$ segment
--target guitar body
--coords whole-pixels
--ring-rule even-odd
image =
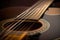
[[[58,15],[54,15],[52,14],[52,15],[49,15],[46,13],[44,14],[43,18],[40,21],[36,21],[41,23],[42,22],[42,25],[44,25],[44,24],[48,24],[43,27],[42,27],[43,29],[41,29],[42,31],[39,32],[39,35],[40,37],[39,37],[39,40],[52,40],[54,39],[60,37],[60,15],[59,14]],[[15,40],[19,40],[19,35],[16,35],[14,33],[17,33],[18,34],[20,33],[20,31],[13,31],[10,35],[9,34],[7,39],[10,37],[13,38],[11,40],[15,39]],[[8,22],[11,22],[14,21],[14,18],[11,19],[4,20],[0,22],[0,26],[2,30],[5,28],[3,26],[4,26],[4,24],[8,23]],[[28,33],[28,35],[29,35],[33,37],[32,35],[36,35],[34,33],[30,32],[30,34]],[[33,22],[29,20],[29,21],[26,22]],[[46,26],[47,28],[44,29],[45,26]],[[34,30],[36,29],[33,30],[33,32],[35,32]],[[46,23],[46,22],[48,22]],[[46,30],[46,29],[48,29]],[[39,28],[38,28],[39,29]],[[44,29],[44,30],[43,29]],[[28,31],[27,31],[28,32]],[[37,33],[36,34],[37,34]],[[31,34],[32,34],[32,35]],[[15,36],[14,36],[15,35]],[[26,36],[27,37],[27,36]]]
[[[0,29],[1,29],[1,32],[0,32],[0,38],[1,40],[37,40],[38,39],[38,40],[49,40],[50,38],[46,39],[46,37],[50,37],[50,36],[48,36],[48,35],[51,35],[49,33],[51,31],[52,34],[51,27],[53,26],[51,25],[52,23],[51,22],[52,20],[54,21],[54,19],[51,20],[50,18],[52,18],[47,15],[43,13],[46,11],[47,8],[51,5],[51,3],[53,2],[53,0],[45,0],[45,1],[44,0],[40,0],[35,4],[31,7],[23,12],[16,17],[11,19],[4,20],[0,22]],[[40,36],[40,38],[37,38],[37,36],[39,37]],[[42,17],[42,15],[44,16]],[[53,23],[54,25],[56,25]],[[48,34],[48,35],[45,35]],[[44,4],[42,5],[42,4]],[[40,34],[42,34],[40,35]],[[45,37],[45,36],[47,36]],[[44,15],[43,14],[44,14]],[[42,17],[42,18],[41,17]],[[50,20],[49,19],[50,19]],[[37,38],[37,39],[36,38]]]
[[[44,19],[41,19],[37,21],[34,21],[34,20],[27,20],[21,24],[20,26],[18,26],[18,29],[16,30],[15,28],[14,31],[12,31],[12,33],[9,34],[5,40],[9,40],[11,38],[11,40],[15,39],[14,40],[20,40],[20,36],[22,36],[23,33],[25,34],[25,32],[27,32],[27,35],[25,37],[27,38],[23,39],[26,40],[27,39],[27,40],[30,40],[30,39],[28,39],[28,36],[38,35],[39,36],[40,34],[46,31],[49,29],[50,25],[49,22]],[[15,22],[20,20],[14,20],[14,18],[11,19],[4,20],[0,22],[1,25],[0,26],[2,30],[3,30],[8,27],[8,25],[9,25]],[[26,29],[28,29],[29,26],[32,25],[32,23],[34,23],[34,25],[30,28],[30,30],[26,31]],[[20,30],[21,28],[19,28],[19,27],[23,27],[24,26],[24,28],[23,29],[26,28],[25,30],[22,30],[22,31]],[[24,25],[28,25],[28,26],[24,26]],[[21,26],[23,24],[23,26]],[[4,32],[7,33],[7,32]],[[29,23],[27,24],[27,23]],[[31,23],[31,24],[30,24]],[[30,25],[29,24],[30,24]],[[39,34],[39,35],[38,35]],[[35,40],[36,40],[36,39]]]
[[[47,20],[50,23],[50,28],[46,32],[42,33],[42,35],[40,36],[40,40],[54,40],[55,39],[58,40],[58,39],[55,38],[60,38],[60,12],[59,12],[59,8],[51,8],[44,15],[43,19]],[[52,10],[54,10],[52,11]],[[54,12],[53,12],[54,11]],[[57,12],[58,11],[58,12]]]

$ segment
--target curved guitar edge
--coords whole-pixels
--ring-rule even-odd
[[[28,35],[36,34],[36,32],[42,33],[48,30],[50,26],[49,22],[44,19],[41,19],[37,22],[40,22],[42,25],[42,27],[32,31],[28,31]],[[4,20],[0,22],[0,28],[3,30],[5,28],[2,26],[8,22],[14,21],[14,18],[12,18],[10,19]]]

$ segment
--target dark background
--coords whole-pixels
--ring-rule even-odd
[[[7,18],[11,18],[15,17],[22,12],[31,6],[39,0],[0,0],[0,20],[7,19]],[[54,0],[54,1],[50,7],[60,7],[60,0]],[[20,13],[17,12],[18,9]],[[14,8],[9,8],[9,7],[13,7]]]
[[[0,2],[0,9],[7,7],[14,6],[31,6],[32,5],[37,1],[39,0],[3,0],[1,1]],[[54,0],[54,2],[56,5],[60,7],[60,0]]]
[[[0,20],[8,18],[10,18],[14,17],[18,15],[17,10],[17,8],[20,12],[20,13],[24,10],[25,10],[29,7],[31,6],[39,0],[0,0]],[[50,7],[60,7],[60,0],[54,0],[54,1]],[[14,7],[16,8],[10,8],[7,7]],[[8,8],[9,9],[5,9],[7,8]],[[21,8],[22,7],[24,8]],[[2,10],[2,11],[1,12],[1,10]]]

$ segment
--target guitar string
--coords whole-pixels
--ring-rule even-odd
[[[30,26],[28,27],[30,28],[26,28],[28,29],[24,32],[22,33],[24,33],[31,28],[34,24],[34,23]],[[25,37],[18,39],[21,40]],[[23,30],[26,29],[25,27]],[[27,33],[28,33],[28,32],[27,31]],[[25,33],[25,35],[26,35],[26,34]]]
[[[43,7],[43,9],[44,9],[44,8]]]
[[[26,11],[28,13],[33,7],[39,4],[39,1],[27,10],[22,13],[21,15],[25,15],[24,14],[26,15]],[[0,34],[2,34],[4,31],[5,30],[9,28],[7,28],[3,30]],[[14,19],[16,19],[21,16],[19,15]],[[11,26],[13,24],[12,22]],[[40,2],[41,2],[41,1],[40,0]]]
[[[34,23],[30,26],[29,27],[29,28],[26,27],[22,30],[24,30],[24,32],[28,30],[34,25]],[[19,40],[22,40],[20,37]],[[27,30],[25,29],[27,28]],[[17,34],[16,32],[15,34]],[[21,29],[20,28],[20,30],[21,30]],[[21,34],[20,33],[20,35],[21,35]],[[12,39],[13,39],[13,38],[12,37]]]
[[[25,30],[27,27],[25,27],[26,25],[31,25],[31,23],[30,24],[26,24],[23,26],[22,24],[19,26],[22,27],[22,28],[19,29],[20,32],[22,29]],[[13,35],[11,39],[9,36],[5,39],[6,40],[10,38],[10,40],[12,40],[13,39]],[[17,32],[13,34],[17,34]],[[15,31],[18,30],[18,28]],[[23,29],[24,26],[25,28]]]
[[[28,8],[28,11],[23,12],[22,15],[26,12],[27,12],[33,8],[35,6],[39,3],[39,1],[31,7],[30,8],[29,10]],[[10,27],[7,27],[7,28],[3,30],[0,34],[1,34]],[[21,17],[18,15],[17,17],[18,19],[18,16]],[[13,24],[12,22],[11,26]],[[40,0],[40,2],[41,2],[41,1]],[[26,14],[25,13],[25,15],[26,15]]]
[[[45,5],[45,7],[46,7],[46,6]],[[43,7],[43,9],[44,9],[44,8]]]
[[[46,5],[45,6],[46,8]]]
[[[45,6],[46,8],[46,5]],[[44,8],[43,7],[43,9],[44,9]]]
[[[26,19],[30,18],[37,10],[36,10],[30,14],[29,12],[30,15],[28,16],[31,16],[26,18]],[[17,26],[20,25],[19,23]],[[39,10],[38,9],[38,11],[39,11]]]
[[[36,10],[34,13],[36,13],[37,14],[40,10],[38,10],[38,11]],[[34,14],[30,15],[31,16]],[[36,12],[37,11],[37,12]],[[20,24],[19,24],[20,25]]]
[[[27,31],[31,29],[30,28],[36,23],[33,23],[30,27],[29,25],[29,29],[28,27],[26,31],[26,27],[25,30],[27,33],[28,35],[28,32]]]
[[[30,12],[26,13],[30,15],[30,13],[32,13],[37,7],[36,6],[38,6],[40,4],[38,3],[38,5],[34,6],[34,8],[32,8],[33,10],[30,10]],[[19,19],[25,16],[25,15],[22,15],[22,17],[19,16],[19,17],[17,17],[17,19],[19,18]],[[42,1],[39,1],[42,2]],[[35,8],[36,7],[36,8]],[[24,18],[23,19],[24,19]]]
[[[10,40],[13,38],[13,35],[11,39],[8,35],[5,39],[6,40],[10,38]],[[23,26],[23,24],[19,25],[22,26]],[[25,23],[24,27],[26,25]],[[14,31],[16,31],[15,29]],[[16,34],[16,33],[15,32],[15,34]]]
[[[21,16],[29,12],[30,11],[32,11],[30,10],[36,7],[34,6],[36,6],[41,2],[43,1],[41,0],[38,1],[38,2],[31,7],[29,8],[25,11],[16,17],[15,19],[17,19]]]
[[[8,37],[7,36],[6,40],[10,38],[10,40],[14,39],[13,38],[13,35],[12,38]],[[32,23],[28,24],[25,24],[23,27],[27,25],[30,25]],[[24,30],[28,27],[26,27],[22,30]],[[23,28],[19,29],[20,30]],[[20,26],[22,26],[21,24]],[[18,30],[17,28],[16,30]],[[15,34],[17,34],[16,32]]]
[[[36,15],[40,10],[36,11],[38,12],[35,11]],[[43,10],[45,8],[44,6]],[[22,27],[22,29],[23,29],[23,28]]]
[[[35,13],[37,11],[36,9]],[[23,29],[23,28],[22,27],[22,29]]]
[[[22,27],[21,29],[20,27],[20,32],[23,28],[23,30],[27,27],[24,27],[27,26],[31,24],[32,23],[28,24],[24,24],[24,26],[20,26],[21,27]],[[18,30],[19,28],[15,29]]]

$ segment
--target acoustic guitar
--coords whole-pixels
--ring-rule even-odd
[[[16,17],[11,19],[4,20],[0,22],[0,26],[1,30],[0,35],[0,40],[25,40],[23,39],[29,35],[34,35],[38,33],[42,33],[48,30],[50,25],[49,22],[44,19],[42,19],[42,17],[47,8],[50,6],[53,1],[54,0],[40,0],[28,9],[23,12]],[[26,40],[29,40],[27,37]]]

